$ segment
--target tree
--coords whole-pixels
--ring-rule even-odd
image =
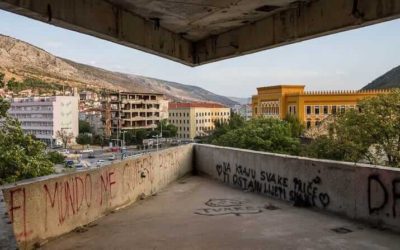
[[[92,137],[88,134],[79,134],[77,138],[76,137],[76,142],[81,145],[83,146],[91,143],[92,141]]]
[[[157,124],[157,128],[153,131],[152,131],[151,135],[160,135],[161,133],[161,126],[162,128],[162,135],[165,139],[166,138],[176,137],[178,129],[177,127],[172,124],[168,123],[169,122],[165,119],[163,120],[162,120]]]
[[[292,136],[291,125],[287,122],[272,118],[257,118],[244,123],[243,127],[232,129],[228,128],[226,133],[221,135],[213,140],[212,143],[218,145],[263,151],[290,154],[298,154],[300,147],[299,139]]]
[[[241,128],[246,125],[246,120],[241,116],[237,114],[231,112],[231,116],[228,123],[224,123],[217,120],[214,123],[214,131],[208,137],[204,138],[202,138],[203,141],[208,143],[212,143],[212,141],[227,133],[228,131]]]
[[[56,132],[56,138],[61,140],[63,144],[64,148],[67,148],[68,143],[70,143],[72,138],[74,137],[73,133],[68,131],[64,129],[63,129]]]
[[[5,86],[4,78],[5,74],[1,72],[0,73],[0,88],[4,88]]]
[[[84,120],[79,120],[79,133],[81,134],[88,133],[92,133],[92,129],[89,122],[88,122]]]
[[[400,90],[395,90],[390,93],[363,100],[358,104],[359,110],[349,110],[342,114],[338,115],[330,126],[328,136],[323,136],[319,137],[311,144],[307,150],[307,154],[314,157],[357,162],[360,161],[366,161],[372,164],[386,164],[393,167],[400,167]]]
[[[292,115],[287,115],[285,119],[286,123],[287,121],[290,126],[291,130],[291,132],[293,137],[300,137],[302,134],[304,130],[304,126],[299,120],[296,116]]]
[[[0,117],[1,121],[0,132],[0,184],[14,182],[23,179],[36,177],[46,175],[53,173],[53,165],[45,153],[46,145],[39,141],[35,140],[29,135],[24,134],[19,122],[15,119],[8,116],[4,111],[8,111],[9,103],[2,98],[0,98],[0,111],[1,109]]]
[[[65,156],[62,154],[56,151],[51,151],[53,152],[48,152],[47,155],[48,159],[54,164],[60,164],[64,163],[65,159]]]

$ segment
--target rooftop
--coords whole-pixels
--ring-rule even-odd
[[[229,108],[219,103],[200,102],[191,102],[189,103],[169,103],[169,109],[188,108]]]
[[[177,181],[155,195],[143,200],[100,219],[82,230],[76,230],[45,245],[43,249],[134,249],[397,249],[400,243],[399,235],[390,232],[374,229],[368,226],[335,216],[313,210],[294,207],[287,203],[234,189],[228,187],[204,177],[196,176],[190,176]]]

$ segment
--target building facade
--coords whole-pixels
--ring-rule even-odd
[[[252,96],[252,102],[253,116],[258,117],[262,116],[267,117],[271,117],[283,119],[289,114],[296,116],[308,128],[318,126],[322,120],[331,115],[351,109],[357,108],[357,103],[362,99],[375,96],[381,94],[387,93],[387,90],[383,90],[335,91],[304,91],[304,85],[280,85],[276,86],[262,87],[257,88],[257,95]]]
[[[232,107],[232,112],[239,115],[245,119],[246,120],[250,120],[252,116],[252,104],[250,103],[248,104],[244,104],[236,105]]]
[[[103,129],[102,114],[101,109],[95,108],[88,108],[90,109],[82,110],[79,113],[79,120],[82,120],[88,122],[94,134],[103,135]]]
[[[176,126],[178,129],[177,137],[185,139],[193,139],[198,136],[207,136],[214,128],[214,122],[218,121],[222,123],[224,122],[228,122],[230,117],[230,108],[224,106],[219,104],[213,103],[169,103],[169,117],[168,122]]]
[[[109,137],[113,134],[117,134],[124,130],[145,129],[156,128],[160,120],[169,118],[167,110],[168,105],[168,101],[164,99],[164,94],[148,93],[139,93],[119,92],[105,95],[102,99],[102,105],[103,127],[105,136]]]
[[[9,114],[20,121],[22,128],[25,133],[34,135],[37,138],[43,141],[49,145],[61,145],[62,143],[60,139],[56,135],[57,131],[66,131],[72,133],[74,138],[71,142],[73,142],[78,135],[79,131],[78,116],[79,112],[78,110],[79,96],[52,96],[50,97],[39,97],[17,98],[11,99],[11,106],[10,104]]]

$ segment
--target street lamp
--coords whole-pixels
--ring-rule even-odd
[[[125,145],[125,133],[128,131],[123,131],[121,132],[123,136],[123,139],[121,143],[121,147],[125,147],[126,143]]]

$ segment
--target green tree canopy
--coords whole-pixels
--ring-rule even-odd
[[[212,143],[218,145],[263,151],[291,154],[299,154],[299,139],[292,136],[291,126],[288,122],[270,118],[257,118],[244,123],[241,127],[232,129],[226,128],[227,132],[213,139]]]
[[[92,133],[92,129],[89,122],[88,122],[84,120],[79,120],[79,132],[80,134],[87,133]]]
[[[350,161],[355,162],[362,161],[366,161],[372,164],[386,164],[393,167],[400,167],[400,90],[395,90],[388,94],[384,94],[371,98],[365,99],[358,104],[359,110],[351,110],[347,111],[343,114],[338,115],[330,126],[328,136],[322,136],[316,139],[306,150],[306,154],[313,157]]]
[[[176,137],[178,129],[177,127],[172,124],[168,123],[169,122],[165,119],[159,122],[156,129],[153,131],[156,133],[152,133],[153,135],[157,134],[160,135],[161,133],[161,126],[162,128],[162,135],[165,139],[166,138]]]
[[[18,181],[18,180],[46,175],[53,173],[53,164],[49,159],[45,152],[45,144],[39,141],[35,140],[29,135],[24,134],[18,121],[8,116],[4,112],[9,108],[9,103],[2,98],[0,98],[0,108],[1,112],[0,115],[2,126],[0,126],[0,184]]]
[[[1,72],[0,73],[0,88],[4,88],[5,87],[5,83],[4,80],[5,74]]]
[[[81,133],[81,135],[80,133],[76,139],[76,142],[81,145],[86,145],[91,143],[92,141],[92,136],[89,136],[91,135],[84,133],[86,134]]]

